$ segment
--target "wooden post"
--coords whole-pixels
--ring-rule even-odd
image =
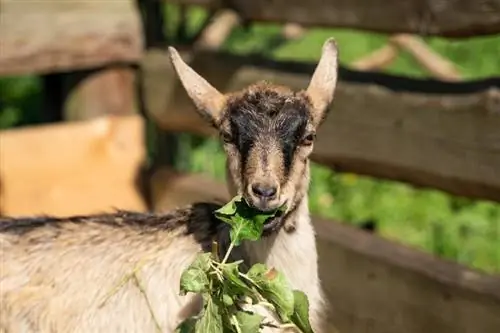
[[[148,117],[148,110],[151,106],[145,102],[148,90],[154,89],[153,93],[158,94],[160,99],[163,92],[162,87],[150,87],[144,81],[144,69],[141,65],[138,72],[138,84],[139,90],[138,105],[140,113],[146,116],[145,142],[146,142],[149,163],[144,166],[140,179],[140,185],[145,195],[145,201],[149,208],[152,204],[151,199],[152,190],[150,185],[156,171],[163,166],[174,166],[178,148],[178,137],[174,134],[168,131],[162,130],[157,123]],[[164,12],[163,8],[164,4],[160,1],[150,0],[139,1],[143,30],[145,33],[145,45],[147,50],[164,48],[167,43],[167,39],[164,32]]]
[[[62,74],[58,73],[51,73],[42,76],[43,92],[42,119],[47,122],[58,122],[63,120],[64,99],[63,95],[62,82]]]

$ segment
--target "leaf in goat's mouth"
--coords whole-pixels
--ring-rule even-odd
[[[280,216],[286,210],[286,206],[284,205],[272,211],[264,212],[258,210],[248,205],[242,196],[238,195],[229,202],[226,205],[215,211],[215,216],[219,219],[231,225],[230,237],[232,242],[239,246],[242,240],[250,240],[255,241],[260,238],[264,229],[264,226],[268,220],[272,223],[271,219]]]
[[[181,275],[180,287],[181,293],[194,292],[201,294],[203,301],[203,309],[200,314],[187,318],[176,328],[175,333],[230,332],[255,333],[265,326],[264,316],[252,311],[242,311],[241,304],[236,304],[242,300],[247,304],[266,303],[270,306],[270,310],[276,314],[275,318],[285,325],[298,328],[304,333],[313,333],[309,320],[309,306],[306,294],[297,290],[293,290],[283,274],[274,268],[268,268],[265,264],[257,263],[250,267],[245,275],[240,271],[239,266],[243,260],[229,262],[231,250],[243,240],[258,240],[261,236],[263,229],[276,227],[287,209],[284,205],[276,210],[268,212],[262,212],[248,205],[241,196],[237,196],[215,212],[216,217],[227,223],[231,226],[230,236],[231,242],[223,259],[219,260],[216,244],[211,251],[199,254],[195,260]]]

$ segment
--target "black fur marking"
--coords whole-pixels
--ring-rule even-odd
[[[94,223],[116,228],[122,228],[127,227],[132,228],[140,234],[155,233],[165,231],[171,231],[177,228],[186,226],[186,235],[192,234],[199,243],[210,243],[211,238],[216,235],[217,231],[222,227],[222,222],[215,217],[213,212],[222,206],[218,204],[208,203],[197,203],[188,207],[175,210],[165,214],[146,213],[126,211],[118,211],[114,213],[100,214],[84,216],[74,216],[62,218],[56,217],[46,216],[15,218],[0,218],[0,233],[11,234],[16,235],[21,237],[26,234],[39,228],[48,227],[62,230],[65,224],[74,223],[79,224]]]
[[[295,102],[286,105],[281,113],[279,117],[284,119],[280,121],[276,121],[278,125],[275,129],[279,136],[279,140],[284,158],[284,168],[286,176],[290,172],[291,166],[296,149],[300,142],[304,134],[308,120],[308,115],[306,107],[303,104]]]
[[[242,97],[235,99],[228,104],[231,134],[233,141],[241,155],[243,168],[245,166],[251,149],[257,140],[262,140],[265,142],[278,141],[281,147],[284,158],[283,165],[285,172],[285,176],[289,173],[296,148],[305,132],[306,126],[309,120],[308,106],[307,101],[297,98],[292,94],[279,93],[271,89],[258,89],[258,90],[245,93]]]

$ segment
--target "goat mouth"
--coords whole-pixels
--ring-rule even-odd
[[[277,230],[282,223],[282,217],[273,217],[271,218],[270,218],[265,222],[263,227],[263,231],[267,233],[267,232],[271,232]]]
[[[268,218],[264,223],[263,228],[263,235],[267,235],[279,229],[283,225],[283,221],[285,216],[285,212],[279,208],[260,207],[250,200],[244,199],[248,205],[254,209],[260,212],[264,213],[268,213],[273,211],[277,209],[276,214],[272,217]]]
[[[278,230],[282,224],[283,220],[284,214],[282,211],[278,211],[276,215],[266,220],[263,226],[263,233],[267,233]]]

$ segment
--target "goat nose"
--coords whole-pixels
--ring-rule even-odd
[[[252,184],[252,190],[254,194],[258,197],[266,199],[269,199],[275,196],[277,192],[277,188],[275,186],[258,184],[254,184],[253,186]]]

